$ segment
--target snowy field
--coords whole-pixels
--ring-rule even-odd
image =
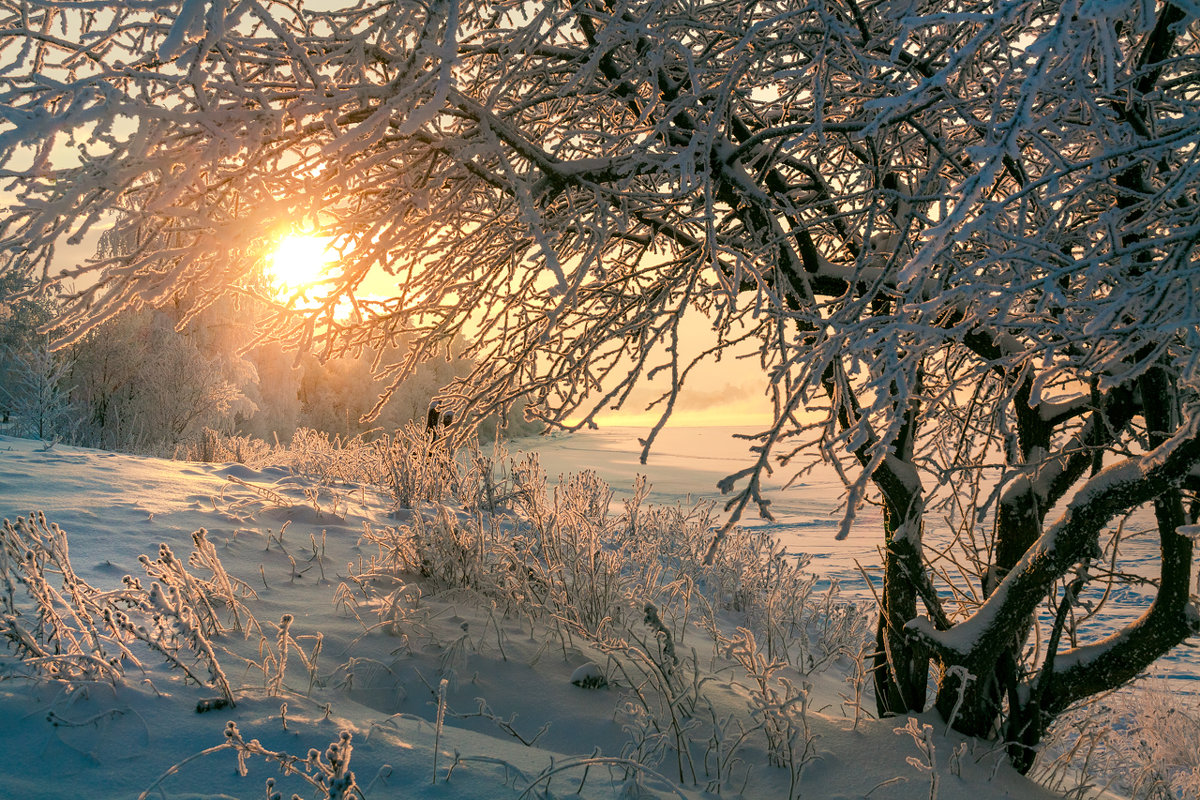
[[[380,579],[381,532],[414,525],[413,511],[390,512],[390,500],[367,486],[322,484],[287,469],[177,462],[58,446],[0,436],[0,516],[11,520],[41,511],[52,526],[26,525],[25,536],[43,535],[45,553],[76,571],[79,581],[64,581],[48,566],[41,591],[57,592],[59,651],[78,640],[86,651],[90,624],[67,609],[127,606],[135,628],[135,596],[148,609],[141,631],[157,648],[131,637],[124,659],[108,644],[109,665],[63,660],[43,641],[43,656],[15,659],[14,631],[36,627],[23,585],[8,584],[8,598],[24,615],[5,620],[10,646],[0,661],[0,798],[206,798],[339,797],[337,781],[349,768],[365,798],[710,797],[912,800],[919,798],[1035,798],[1056,796],[1007,769],[984,744],[962,741],[935,718],[874,720],[856,706],[854,661],[842,654],[809,670],[802,665],[774,670],[766,691],[735,654],[748,643],[736,630],[752,623],[730,607],[705,617],[699,608],[670,612],[679,580],[657,596],[670,633],[660,637],[638,619],[626,641],[609,634],[593,641],[554,620],[500,607],[474,590],[438,588],[415,572],[395,571]],[[630,430],[619,429],[539,440],[536,451],[552,486],[557,475],[591,468],[626,496],[634,473],[646,473],[654,486],[647,502],[675,505],[687,497],[707,496],[737,455],[725,429],[668,430],[647,467],[638,464]],[[867,525],[837,543],[837,485],[827,474],[775,495],[776,523],[747,520],[747,528],[769,527],[791,551],[813,552],[812,569],[854,583],[855,559],[872,564],[876,538]],[[177,594],[149,591],[154,575],[167,584],[204,586],[221,625],[185,647],[199,611],[180,612]],[[836,605],[863,592],[861,580],[842,597],[828,595],[824,580],[812,596],[828,613],[807,618],[812,625],[826,624]],[[8,547],[5,575],[27,575],[14,563],[31,555]],[[47,678],[61,663],[94,677]],[[1174,674],[1195,673],[1194,660],[1173,659]],[[788,727],[783,740],[767,735],[783,719]],[[771,707],[771,698],[790,692],[787,708]],[[640,616],[642,597],[621,598]],[[70,599],[89,592],[91,606]]]

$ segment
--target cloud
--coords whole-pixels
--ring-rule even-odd
[[[685,385],[676,404],[677,409],[683,411],[696,411],[720,409],[724,407],[746,405],[743,401],[754,398],[765,404],[767,400],[762,396],[760,388],[747,383],[738,385],[727,382],[718,388],[706,390],[695,386],[690,383]]]

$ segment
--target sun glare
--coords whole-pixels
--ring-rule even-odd
[[[270,257],[266,271],[268,279],[281,291],[294,292],[302,290],[323,280],[338,257],[330,250],[328,238],[304,234],[289,234],[282,237]]]

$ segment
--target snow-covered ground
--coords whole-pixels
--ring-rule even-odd
[[[696,630],[679,637],[678,644],[697,650],[694,695],[703,697],[679,723],[695,740],[690,764],[656,746],[634,696],[653,691],[616,668],[621,654],[483,603],[469,591],[429,592],[417,576],[397,580],[404,611],[386,625],[353,578],[377,549],[363,540],[364,531],[408,523],[408,512],[389,516],[387,501],[365,487],[323,488],[282,468],[186,463],[57,446],[0,436],[0,517],[11,519],[41,511],[66,533],[70,563],[83,581],[100,591],[121,591],[126,574],[150,583],[140,555],[153,564],[165,543],[181,563],[194,548],[193,532],[203,529],[225,569],[254,593],[243,597],[242,628],[212,637],[212,644],[237,705],[198,712],[221,695],[212,685],[196,686],[152,650],[141,649],[121,680],[89,682],[23,678],[10,648],[0,658],[0,798],[205,798],[322,797],[328,794],[280,771],[280,762],[320,770],[343,731],[351,733],[351,768],[366,799],[411,798],[594,797],[722,797],[905,800],[932,797],[984,800],[1053,796],[1000,764],[988,746],[948,735],[937,719],[855,719],[850,659],[841,658],[824,672],[786,677],[811,683],[803,720],[812,750],[799,777],[767,764],[761,730],[754,728],[752,681]],[[672,503],[687,495],[708,494],[729,465],[728,430],[681,429],[667,434],[648,467],[638,466],[629,431],[597,432],[536,442],[542,465],[550,476],[591,468],[623,490],[637,471],[648,475],[654,486],[650,501]],[[830,476],[817,477],[776,497],[774,530],[793,548],[821,554],[812,567],[849,577],[856,558],[870,562],[876,541],[865,531],[836,544],[837,488]],[[607,688],[585,689],[571,683],[589,661],[608,677]],[[257,748],[277,756],[247,755],[242,765],[227,733],[232,721],[246,753]],[[723,733],[706,743],[699,734],[700,706]],[[188,655],[180,658],[206,679],[214,672]],[[437,726],[439,691],[444,695],[444,726]],[[285,637],[289,654],[285,673],[278,669]],[[632,766],[638,750],[651,756]]]

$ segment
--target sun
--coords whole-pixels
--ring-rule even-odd
[[[269,257],[265,271],[266,276],[279,291],[289,293],[301,291],[320,282],[327,277],[332,266],[337,261],[337,255],[330,248],[330,239],[316,235],[291,233],[282,237]]]

